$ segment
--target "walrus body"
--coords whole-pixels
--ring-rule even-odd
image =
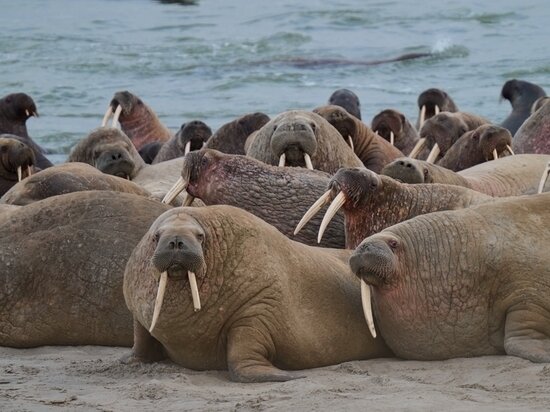
[[[429,360],[503,354],[518,356],[536,362],[550,362],[550,257],[547,246],[550,242],[550,193],[533,196],[509,199],[468,209],[434,213],[416,218],[391,227],[364,240],[357,248],[350,260],[351,268],[362,280],[371,285],[375,314],[380,332],[397,356],[407,359]]]
[[[340,167],[362,167],[362,162],[345,142],[337,130],[322,117],[315,113],[296,110],[281,113],[266,124],[256,132],[255,136],[247,147],[246,155],[272,165],[307,166],[309,157],[312,168],[334,174]]]
[[[351,115],[342,108],[338,106],[330,105],[332,106],[323,106],[315,109],[314,112],[319,114],[339,132],[341,137],[346,141],[350,136],[353,143],[354,152],[361,161],[365,167],[378,173],[386,164],[403,155],[398,149],[372,131],[368,126],[358,119]]]
[[[132,317],[125,305],[122,290],[124,267],[131,252],[153,221],[169,207],[132,194],[97,191],[90,191],[57,196],[25,206],[2,205],[0,215],[0,324],[0,346],[31,347],[42,345],[99,345],[132,346]]]
[[[124,282],[124,297],[135,319],[135,342],[133,357],[139,360],[161,359],[166,356],[182,366],[197,370],[228,369],[233,380],[245,382],[284,381],[298,377],[294,373],[282,370],[312,368],[350,360],[389,355],[382,340],[372,338],[361,316],[359,284],[346,265],[350,251],[316,248],[289,240],[269,224],[243,210],[227,206],[211,206],[200,208],[178,208],[159,217],[134,251],[127,264]],[[167,276],[167,286],[157,323],[149,334],[156,299],[159,277]],[[197,311],[187,278],[189,270],[195,274],[201,309]],[[178,245],[175,250],[170,245],[175,241]]]
[[[544,104],[523,123],[514,136],[512,148],[517,153],[525,153],[550,154],[550,104]]]
[[[386,109],[377,114],[371,121],[371,128],[380,136],[391,143],[393,133],[393,145],[404,154],[410,153],[419,139],[418,131],[415,128],[403,114],[395,110],[390,109]]]
[[[512,111],[508,116],[501,124],[501,126],[509,130],[512,135],[515,135],[524,122],[531,114],[531,110],[534,103],[540,98],[546,96],[545,91],[538,85],[522,80],[513,79],[507,81],[503,86],[501,93],[501,98],[508,100],[512,106]]]
[[[211,129],[204,122],[197,120],[196,120],[183,124],[178,132],[169,140],[163,144],[153,161],[152,164],[154,164],[184,156],[186,154],[190,151],[200,150],[212,134]]]

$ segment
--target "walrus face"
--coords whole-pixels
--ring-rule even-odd
[[[30,147],[16,138],[16,136],[8,137],[9,135],[5,134],[0,136],[0,176],[4,179],[16,182],[31,175],[31,168],[35,162],[35,157],[34,153]]]
[[[381,112],[374,117],[371,124],[371,128],[379,135],[394,145],[395,143],[394,139],[397,140],[403,135],[403,131],[406,120],[404,115],[394,110],[389,109]]]
[[[512,136],[508,129],[494,125],[482,125],[474,131],[472,138],[479,140],[479,146],[485,160],[497,157],[508,149],[512,144]]]
[[[350,90],[346,89],[337,89],[330,97],[328,103],[330,105],[334,105],[339,106],[343,108],[349,113],[361,120],[360,106],[360,102],[358,96]]]
[[[13,93],[15,94],[10,94],[0,99],[0,113],[5,117],[10,120],[24,123],[27,119],[33,116],[38,117],[37,108],[32,98],[28,95],[24,93]]]
[[[380,174],[385,175],[404,183],[414,184],[425,183],[430,183],[431,180],[428,169],[414,160],[407,158],[401,158],[395,160],[384,167]]]
[[[320,106],[312,111],[318,114],[330,123],[333,127],[337,129],[348,145],[353,149],[353,145],[351,137],[356,135],[356,126],[354,118],[346,110],[339,106],[334,105]]]
[[[176,134],[177,144],[180,151],[185,155],[191,151],[200,150],[212,134],[212,130],[202,121],[195,120],[187,123],[182,124],[181,128]]]
[[[312,170],[311,158],[315,153],[317,146],[317,134],[316,136],[317,126],[313,121],[304,117],[296,116],[290,119],[285,117],[278,122],[274,122],[272,126],[272,133],[270,139],[270,146],[273,154],[280,159],[279,166],[285,166],[306,167]]]
[[[444,111],[451,112],[456,112],[458,109],[453,101],[445,91],[436,88],[432,88],[426,90],[420,94],[418,98],[419,116],[418,126],[419,130],[423,126],[425,121]]]
[[[436,143],[439,147],[440,153],[442,157],[447,151],[462,135],[468,131],[468,128],[465,122],[461,119],[449,113],[443,112],[431,118],[425,122],[420,131],[421,138],[426,138],[426,141],[429,147],[433,147]]]
[[[120,91],[115,93],[109,105],[113,113],[115,112],[120,105],[121,111],[120,115],[122,119],[131,115],[134,109],[144,105],[141,99],[135,95],[128,91]]]

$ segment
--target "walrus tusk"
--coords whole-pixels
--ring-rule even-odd
[[[435,143],[426,160],[427,163],[434,163],[438,156],[440,152],[440,149],[437,143]]]
[[[393,147],[394,144],[394,135],[393,131],[390,131],[390,142]]]
[[[106,111],[102,121],[101,127],[105,127],[109,118],[112,114],[112,109],[110,105],[109,105]]]
[[[420,113],[419,127],[419,131],[421,129],[425,120],[426,108],[426,106],[424,105],[422,105]]]
[[[182,207],[186,207],[191,206],[195,198],[195,197],[191,195],[187,192],[186,193],[184,200],[182,204]]]
[[[496,149],[494,149],[493,152],[493,156],[494,160],[497,160],[498,158],[498,154]]]
[[[159,284],[157,292],[151,325],[149,329],[149,333],[152,332],[157,322],[163,302],[165,292],[166,288],[168,275],[166,271],[161,273],[159,281]]]
[[[330,198],[331,190],[328,190],[312,205],[304,215],[298,224],[294,232],[295,236],[311,218],[316,215],[323,206],[328,203]]]
[[[513,151],[511,146],[510,145],[506,145],[507,150],[512,154],[510,155],[515,155],[514,151]]]
[[[118,105],[113,116],[111,127],[116,127],[116,123],[118,122],[122,109],[121,105]]]
[[[354,146],[353,141],[350,135],[349,134],[347,140],[350,147],[351,147],[352,151],[354,151]]]
[[[188,277],[192,294],[192,297],[194,309],[195,312],[201,310],[201,305],[199,293],[197,284],[196,279],[195,273],[188,271]]]
[[[309,154],[305,153],[304,154],[304,158],[306,165],[307,169],[312,170],[314,170]]]
[[[545,185],[546,181],[548,178],[550,171],[550,162],[549,162],[546,167],[546,168],[543,172],[539,185],[537,192],[537,194],[541,194]]]
[[[420,138],[410,153],[408,157],[413,158],[415,158],[421,150],[422,150],[426,143],[426,138]]]
[[[337,212],[343,205],[346,201],[344,192],[340,191],[338,195],[334,198],[331,204],[325,213],[325,214],[321,223],[318,235],[318,239],[316,240],[320,243],[324,232],[331,220]]]
[[[27,177],[33,176],[32,175],[32,170],[29,164],[27,167],[27,172],[28,176]]]
[[[170,204],[178,195],[179,193],[187,188],[188,182],[182,177],[180,177],[172,187],[166,194],[162,200],[162,203]]]
[[[435,105],[435,110],[434,108],[435,115],[438,115],[440,113],[440,109],[438,105]]]
[[[21,166],[18,166],[17,168],[18,182],[21,182],[22,178],[22,170]]]
[[[372,310],[371,293],[370,286],[361,278],[361,297],[364,316],[371,334],[375,338],[377,337]]]
[[[286,162],[286,157],[285,153],[282,153],[280,157],[278,166],[280,167],[284,167]]]
[[[28,109],[25,109],[25,112],[27,117],[31,117],[31,115]]]
[[[188,154],[190,152],[191,142],[192,141],[188,141],[185,146],[184,149],[184,155]]]

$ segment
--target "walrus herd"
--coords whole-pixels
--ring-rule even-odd
[[[393,107],[378,112],[369,125],[362,120],[359,97],[349,89],[337,89],[323,106],[275,114],[246,113],[213,131],[203,120],[187,120],[176,133],[164,126],[151,107],[130,91],[116,91],[99,126],[75,144],[65,164],[51,165],[44,150],[27,134],[26,119],[39,114],[34,100],[23,92],[0,98],[0,345],[21,348],[49,345],[107,345],[133,347],[120,363],[170,361],[194,370],[228,370],[231,380],[242,382],[286,381],[304,376],[303,370],[347,361],[385,357],[424,360],[504,354],[539,362],[550,362],[550,108],[543,88],[516,78],[505,83],[500,94],[512,104],[512,113],[498,125],[473,113],[462,112],[447,92],[432,87],[418,96],[418,119],[409,119]]]

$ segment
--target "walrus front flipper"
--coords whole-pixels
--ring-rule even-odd
[[[233,381],[249,383],[250,382],[282,382],[305,377],[296,374],[292,372],[284,371],[273,366],[269,360],[269,354],[274,352],[273,344],[270,338],[255,328],[247,326],[233,328],[229,333],[227,347],[227,359],[230,376]]]
[[[134,318],[133,325],[134,323],[134,345],[130,354],[124,356],[119,360],[124,363],[144,362],[147,363],[160,361],[167,358],[162,344],[150,334],[148,330],[144,327]]]
[[[504,343],[504,347],[506,354],[520,357],[535,362],[545,363],[550,362],[550,348],[549,323],[549,314],[542,308],[535,306],[533,310],[518,310],[508,313],[506,317]]]

